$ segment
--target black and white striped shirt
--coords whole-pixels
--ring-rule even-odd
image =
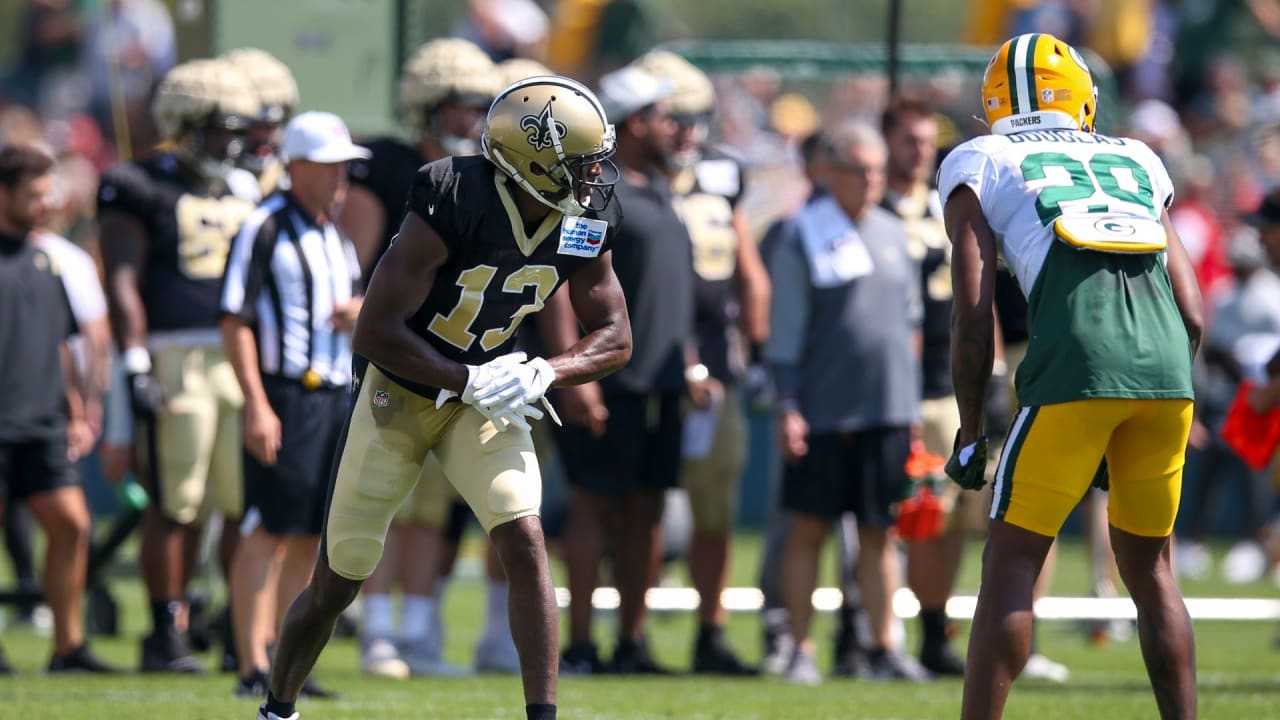
[[[241,317],[255,332],[262,375],[299,379],[309,369],[315,371],[326,385],[346,386],[351,380],[350,334],[333,330],[331,319],[334,306],[350,300],[356,293],[360,278],[359,265],[353,245],[329,221],[320,226],[288,193],[277,193],[264,200],[243,224],[232,244],[224,276],[220,304],[221,312]]]

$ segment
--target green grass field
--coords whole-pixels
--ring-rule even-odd
[[[563,718],[837,718],[900,719],[953,718],[958,716],[961,686],[956,680],[917,685],[830,680],[818,688],[791,687],[775,679],[724,680],[686,676],[664,679],[568,678],[561,685],[559,704]],[[255,702],[232,698],[233,677],[215,674],[202,678],[121,676],[108,678],[48,677],[39,672],[48,658],[48,639],[26,630],[13,630],[2,637],[9,656],[22,671],[16,678],[0,679],[0,718],[35,720],[173,718],[188,720],[253,719]],[[330,645],[320,662],[316,678],[345,695],[337,701],[305,702],[299,707],[304,720],[364,720],[368,718],[523,718],[521,690],[517,678],[416,679],[402,682],[370,679],[358,674],[355,641],[339,638]],[[1028,683],[1016,685],[1007,718],[1124,720],[1156,717],[1136,640],[1094,648],[1074,624],[1045,622],[1040,632],[1043,652],[1071,667],[1072,679],[1064,686]],[[1272,646],[1274,625],[1254,622],[1198,622],[1201,717],[1230,719],[1280,717],[1280,654]],[[446,603],[449,660],[466,664],[479,629],[484,600],[481,580],[465,570],[452,586]],[[136,667],[139,639],[147,624],[139,581],[124,573],[112,586],[125,609],[121,638],[96,638],[94,647],[110,661]],[[658,659],[676,668],[687,668],[695,619],[685,613],[652,616],[650,636]],[[1081,594],[1087,586],[1082,548],[1069,544],[1062,552],[1053,592],[1062,595]],[[1273,597],[1280,593],[1269,583],[1230,587],[1217,580],[1184,584],[1186,595]],[[731,642],[750,659],[759,656],[759,625],[754,613],[731,617]],[[750,585],[760,549],[757,537],[745,535],[737,542],[734,585]],[[976,589],[978,545],[972,542],[961,585],[964,592]],[[609,650],[614,617],[602,613],[597,628],[603,651]],[[830,637],[832,617],[821,614],[816,636]],[[967,642],[967,626],[962,623],[960,642]],[[829,643],[823,643],[824,661],[829,662]]]

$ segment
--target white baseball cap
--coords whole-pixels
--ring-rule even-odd
[[[337,115],[326,112],[311,111],[300,114],[293,118],[285,128],[281,151],[284,160],[301,159],[319,163],[338,163],[358,159],[368,159],[371,155],[369,150],[353,143],[347,127]]]

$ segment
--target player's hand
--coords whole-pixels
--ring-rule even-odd
[[[104,442],[101,446],[99,451],[101,467],[101,471],[105,479],[114,484],[119,483],[127,473],[134,469],[134,447],[130,445],[120,445]]]
[[[799,412],[794,410],[787,410],[782,414],[780,428],[783,453],[787,462],[793,463],[807,455],[809,427],[807,422]]]
[[[475,403],[486,407],[501,410],[511,406],[530,405],[541,400],[555,379],[555,371],[544,358],[538,357],[520,364],[505,364],[495,369],[491,378],[485,385],[475,388],[474,395]]]
[[[709,377],[699,380],[686,380],[688,395],[694,407],[699,410],[704,410],[708,408],[718,399],[723,397],[725,391],[722,383],[714,377]]]
[[[331,317],[331,325],[336,330],[349,333],[353,331],[362,305],[362,298],[357,297],[351,299],[344,303],[338,303],[334,306]]]
[[[590,382],[579,385],[564,387],[557,391],[557,404],[562,415],[567,423],[588,429],[594,437],[602,437],[606,428],[609,412],[603,400],[603,394],[598,383]]]
[[[71,418],[67,424],[67,459],[74,463],[85,457],[91,453],[96,441],[96,436],[86,419],[82,418]]]
[[[526,355],[522,352],[514,352],[497,358],[481,365],[465,365],[468,375],[467,381],[460,398],[464,403],[474,406],[478,406],[477,393],[493,384],[507,365],[517,365],[525,361]],[[440,407],[445,399],[457,395],[450,391],[443,391],[437,399],[436,407]]]
[[[264,401],[245,404],[243,433],[245,447],[251,455],[265,466],[273,466],[277,460],[277,454],[281,445],[282,431],[280,420],[268,403]]]
[[[980,490],[986,483],[985,473],[989,452],[989,442],[987,437],[981,436],[970,442],[962,443],[963,429],[957,432],[953,453],[945,466],[946,475],[963,488],[970,490]]]
[[[128,375],[127,379],[130,395],[130,405],[136,419],[153,420],[164,411],[167,401],[163,388],[151,373],[135,373]]]
[[[541,419],[544,415],[543,411],[534,405],[525,403],[514,403],[495,411],[491,420],[499,431],[505,431],[513,427],[530,432],[532,428],[528,419]]]

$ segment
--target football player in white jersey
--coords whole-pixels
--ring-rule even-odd
[[[1047,553],[1064,520],[1093,483],[1110,486],[1109,520],[1118,566],[1136,605],[1143,654],[1162,718],[1194,718],[1196,713],[1194,641],[1191,623],[1170,566],[1170,536],[1180,496],[1183,460],[1192,418],[1191,364],[1203,330],[1201,300],[1190,261],[1166,213],[1174,191],[1164,166],[1143,142],[1094,133],[1097,92],[1083,58],[1067,44],[1047,34],[1025,34],[1007,41],[993,57],[984,77],[982,101],[993,134],[962,143],[943,162],[938,183],[953,254],[954,311],[951,364],[962,425],[946,472],[964,488],[983,486],[987,447],[981,420],[994,351],[992,299],[998,253],[1003,256],[1028,300],[1029,346],[1015,379],[1019,406],[995,475],[990,532],[965,673],[963,718],[1000,718],[1012,683],[1028,658],[1032,617],[1032,588]]]

